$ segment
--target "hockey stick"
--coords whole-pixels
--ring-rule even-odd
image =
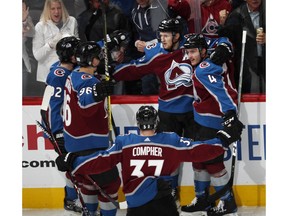
[[[77,193],[79,199],[81,203],[83,212],[85,216],[91,216],[84,201],[84,200],[79,188],[78,182],[75,180],[70,172],[67,172],[67,174],[69,178],[73,183],[73,186]],[[60,155],[62,155],[62,153],[59,147],[55,138],[51,132],[50,129],[48,129],[38,121],[36,121],[36,123],[42,130],[47,136],[52,144],[56,152]],[[48,124],[46,123],[45,123],[46,125]]]
[[[126,201],[120,203],[115,200],[112,198],[107,194],[104,191],[89,175],[84,175],[85,178],[90,181],[101,194],[103,196],[106,198],[118,208],[121,209],[127,209],[127,205]],[[56,151],[59,155],[62,155],[62,153],[55,138],[51,132],[50,128],[43,125],[38,121],[36,121],[37,124],[47,136],[51,142],[54,147]],[[90,216],[90,214],[85,205],[85,203],[79,189],[79,192],[78,189],[79,187],[76,180],[73,178],[71,173],[70,172],[66,172],[73,183],[77,192],[81,203],[84,211],[84,209],[85,207],[88,213],[87,216]],[[46,125],[48,124],[46,123],[45,123]]]
[[[127,209],[127,203],[126,201],[122,202],[118,202],[112,198],[107,194],[103,191],[103,189],[88,175],[83,176],[90,181],[96,188],[98,190],[99,190],[102,195],[103,196],[108,199],[111,203],[119,209]]]
[[[234,181],[235,167],[237,148],[237,141],[235,142],[233,142],[232,151],[232,156],[231,169],[230,178],[227,184],[220,190],[216,192],[208,197],[208,202],[214,202],[222,196],[229,190],[232,188]],[[237,100],[238,104],[238,116],[239,118],[241,99],[242,83],[243,75],[244,55],[245,51],[246,37],[247,31],[245,30],[243,30],[242,37],[242,44],[241,57],[241,61],[239,75],[238,92],[238,96]]]
[[[104,24],[103,32],[104,38],[104,53],[105,71],[105,80],[109,81],[110,79],[110,77],[108,65],[108,56],[107,37],[107,19],[105,6],[103,1],[101,0],[100,2],[102,11],[102,15]],[[107,104],[108,120],[109,138],[111,146],[113,143],[112,129],[115,127],[112,126],[112,116],[111,103],[111,99],[109,95],[107,98]],[[116,136],[115,130],[115,128],[114,131],[114,132]]]
[[[39,121],[36,121],[37,124],[47,136],[52,144],[56,152],[60,155],[62,155],[62,153],[56,140],[49,125],[49,123],[46,116],[51,96],[54,94],[54,87],[47,85],[49,86],[46,86],[42,101],[40,113],[44,124],[43,126]],[[126,201],[121,203],[120,204],[113,199],[103,191],[91,177],[87,175],[83,176],[90,181],[97,189],[101,194],[111,202],[118,208],[123,208],[123,209],[127,208],[127,204]],[[78,186],[76,181],[75,180],[72,176],[70,172],[67,172],[68,175],[70,179],[73,183],[74,187],[76,190],[78,194],[79,199],[82,205],[83,211],[86,216],[90,216],[90,214],[86,206],[82,196],[80,192],[79,186]]]

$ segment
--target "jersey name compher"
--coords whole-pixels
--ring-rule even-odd
[[[158,147],[146,146],[142,146],[144,147],[137,147],[133,148],[132,153],[133,156],[141,156],[145,155],[146,157],[146,155],[162,157],[162,148]]]

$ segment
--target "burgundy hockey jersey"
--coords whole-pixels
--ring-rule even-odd
[[[194,120],[199,124],[203,126],[213,128],[218,130],[223,128],[222,123],[223,121],[222,116],[229,110],[234,110],[237,114],[237,98],[238,94],[230,74],[229,69],[225,63],[222,67],[215,64],[208,58],[199,64],[196,68],[192,77],[193,81],[194,95],[194,100],[193,104],[194,110]]]
[[[189,60],[184,60],[184,49],[180,49],[173,52],[165,54],[161,53],[154,56],[150,61],[143,63],[140,61],[133,64],[125,64],[118,66],[116,71],[113,75],[116,80],[126,80],[126,81],[139,79],[144,76],[148,74],[153,73],[157,75],[160,81],[160,88],[158,101],[159,105],[159,110],[171,113],[184,113],[188,112],[193,111],[192,104],[193,100],[192,79],[192,67]]]
[[[107,110],[105,106],[105,101],[95,102],[92,92],[92,88],[95,83],[100,82],[97,78],[85,72],[73,71],[68,77],[65,85],[64,120],[64,131],[65,147],[68,152],[73,152],[99,148],[109,148],[109,134]]]
[[[113,146],[106,151],[102,151],[86,156],[77,157],[73,165],[73,175],[95,174],[107,171],[120,162],[122,167],[123,188],[126,198],[127,203],[129,208],[143,205],[153,199],[157,193],[157,178],[162,178],[166,181],[172,181],[174,171],[178,168],[181,162],[201,162],[211,160],[224,153],[221,140],[216,138],[210,140],[193,142],[187,138],[179,137],[175,132],[164,132],[149,136],[142,136],[134,134],[129,134],[117,137]],[[205,154],[201,154],[198,152],[205,152]]]

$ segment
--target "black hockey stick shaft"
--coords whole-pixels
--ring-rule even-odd
[[[105,5],[103,1],[100,1],[102,13],[103,20],[104,24],[103,28],[104,42],[104,54],[105,72],[105,78],[108,82],[110,79],[110,77],[108,64],[109,64],[108,60],[108,56],[107,37],[107,18],[106,9]],[[109,95],[107,98],[107,106],[108,118],[108,122],[109,136],[110,144],[112,145],[114,141],[113,140],[112,130],[114,130],[114,134],[116,135],[116,132],[114,128],[115,128],[113,124],[112,110],[111,103],[111,99]]]
[[[50,141],[52,144],[56,152],[60,155],[62,155],[62,153],[57,142],[50,129],[48,124],[44,121],[45,125],[46,126],[42,125],[39,121],[36,121],[37,124],[47,136]],[[67,172],[67,174],[69,178],[73,183],[73,186],[77,193],[79,199],[81,203],[83,212],[85,216],[91,216],[89,210],[88,210],[83,198],[82,193],[81,195],[80,189],[78,185],[78,182],[75,180],[70,172]]]
[[[220,190],[209,196],[208,199],[209,202],[214,202],[218,199],[222,197],[226,192],[232,188],[234,181],[235,167],[236,163],[237,145],[237,141],[233,143],[232,148],[232,158],[231,167],[230,178],[226,185]],[[242,37],[242,44],[241,57],[241,61],[239,75],[238,92],[238,96],[237,100],[238,104],[238,115],[239,117],[240,110],[241,98],[242,94],[242,82],[244,61],[244,57],[246,41],[246,37],[247,31],[245,30],[243,30]]]
[[[111,119],[112,117],[111,121],[112,119],[112,124],[115,137],[119,135],[117,132],[117,128],[114,120],[113,114],[111,112]]]
[[[55,151],[60,155],[62,155],[62,153],[56,140],[49,127],[48,123],[44,121],[46,126],[46,127],[42,125],[39,121],[35,121],[37,122],[37,124],[48,137],[50,141],[54,147]],[[120,208],[120,207],[119,203],[108,195],[89,175],[83,175],[86,179],[90,181],[102,195],[103,196],[109,200],[109,201],[115,205],[115,207]],[[77,188],[75,188],[79,196],[79,199],[83,208],[83,204],[86,208],[88,212],[88,216],[90,215],[88,210],[86,206],[82,196],[79,189],[77,181],[73,178],[71,173],[69,172],[67,172],[67,174],[73,183]],[[124,203],[123,206],[125,205]],[[82,201],[81,200],[82,198]],[[84,209],[83,210],[84,212]],[[83,201],[83,203],[82,202]]]
[[[113,202],[113,205],[119,209],[120,209],[120,207],[119,202],[118,202],[114,199],[110,197],[107,193],[105,193],[101,187],[88,175],[85,175],[85,178],[89,180],[96,188],[102,195],[103,196],[108,199],[112,204]]]

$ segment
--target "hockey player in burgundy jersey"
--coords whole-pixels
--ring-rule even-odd
[[[160,122],[158,128],[159,131],[170,131],[175,132],[180,136],[193,137],[193,124],[194,126],[192,102],[193,100],[191,85],[192,87],[191,76],[191,66],[185,62],[179,64],[182,60],[182,51],[176,52],[180,54],[172,56],[170,56],[171,52],[177,50],[184,44],[185,40],[183,36],[183,26],[179,19],[169,18],[161,21],[158,27],[159,35],[161,42],[152,44],[145,47],[145,54],[142,58],[132,61],[128,64],[121,64],[116,67],[116,71],[113,75],[117,81],[121,80],[125,81],[138,80],[148,74],[154,74],[157,76],[160,83],[159,92],[159,112]],[[177,192],[178,182],[179,170],[175,173],[173,186],[175,191],[175,199],[179,201],[178,190]],[[175,57],[175,61],[172,59]]]
[[[116,81],[123,80],[128,81],[133,80],[137,80],[150,73],[156,74],[160,82],[159,96],[158,101],[158,110],[160,120],[158,130],[161,131],[170,131],[175,132],[180,136],[194,138],[194,129],[193,106],[192,71],[193,71],[189,61],[185,60],[184,52],[181,48],[187,39],[181,35],[182,30],[182,26],[179,20],[172,18],[170,19],[164,19],[159,25],[158,29],[161,42],[150,45],[145,48],[145,55],[140,59],[132,61],[128,64],[121,64],[116,67],[116,71],[113,75]],[[207,39],[209,44],[209,51],[215,60],[220,64],[230,58],[229,49],[232,45],[227,38]],[[175,188],[177,191],[178,177],[176,173],[175,178]]]
[[[179,20],[172,18],[170,19],[166,19],[161,22],[158,29],[161,40],[161,42],[150,45],[145,48],[145,54],[141,59],[134,60],[127,64],[121,64],[116,67],[116,70],[113,75],[116,81],[125,80],[127,81],[136,80],[150,73],[156,74],[160,81],[160,88],[158,101],[159,105],[158,111],[160,119],[159,130],[164,131],[172,131],[181,136],[182,135],[193,138],[193,105],[192,74],[192,66],[190,65],[190,61],[185,60],[184,52],[181,48],[185,42],[187,35],[185,37],[181,36],[182,26]],[[230,41],[226,38],[222,38],[215,39],[207,39],[207,43],[209,44],[209,52],[214,57],[211,59],[217,61],[218,64],[222,64],[231,57],[232,53],[231,49],[232,45]]]
[[[59,61],[55,62],[51,67],[48,75],[46,81],[47,88],[52,87],[53,93],[50,98],[49,102],[49,106],[46,115],[41,114],[44,122],[49,124],[49,128],[50,126],[51,131],[55,137],[62,152],[66,152],[64,147],[63,134],[63,111],[64,91],[65,83],[68,76],[71,72],[76,66],[75,50],[80,41],[80,40],[73,36],[69,37],[66,37],[62,39],[57,43],[56,48],[56,52],[59,58]]]
[[[238,120],[237,115],[237,92],[231,79],[231,75],[226,64],[220,66],[213,63],[207,56],[207,50],[208,46],[204,37],[202,34],[191,34],[184,45],[188,56],[194,69],[192,77],[193,83],[194,100],[193,104],[194,110],[194,118],[196,127],[195,134],[195,141],[199,141],[213,138],[217,133],[217,131],[227,127],[232,124],[237,124]],[[232,190],[228,191],[221,199],[217,207],[210,208],[210,204],[207,200],[206,188],[209,188],[211,182],[217,192],[228,183],[229,175],[224,164],[224,153],[212,161],[201,163],[197,162],[193,162],[195,192],[196,196],[190,205],[181,207],[181,211],[187,213],[182,215],[191,215],[191,213],[201,211],[207,211],[208,216],[220,216],[228,214],[234,215],[237,211],[237,208]],[[202,154],[206,154],[204,151]]]
[[[110,81],[101,81],[94,76],[94,74],[100,62],[101,50],[100,46],[95,42],[84,42],[79,44],[76,51],[76,56],[77,64],[81,67],[73,71],[68,77],[65,86],[64,124],[64,131],[65,147],[69,152],[73,152],[79,155],[88,155],[101,150],[109,148],[109,131],[106,104],[106,97],[113,93],[114,83]],[[103,196],[90,181],[85,180],[81,189],[87,208],[92,216],[96,215],[96,211],[98,207],[98,200],[101,214],[105,216],[115,216],[117,210],[113,203]],[[91,175],[91,178],[113,198],[117,200],[118,196],[118,192],[121,182],[118,171],[117,166],[112,166],[104,172],[98,175]]]
[[[50,98],[48,107],[47,112],[41,111],[42,121],[49,125],[51,131],[56,139],[61,152],[63,153],[67,152],[64,146],[63,127],[63,110],[62,110],[64,98],[64,90],[65,82],[67,77],[75,67],[76,65],[75,51],[78,44],[79,44],[80,40],[73,36],[62,38],[56,45],[56,52],[60,60],[56,62],[51,66],[49,74],[47,75],[46,84],[46,89],[53,89],[53,93]],[[77,203],[77,194],[70,179],[68,177],[64,180],[66,181],[64,203],[64,209],[79,212],[83,211]]]
[[[195,142],[188,138],[181,137],[173,132],[169,132],[155,133],[158,121],[158,117],[156,109],[152,106],[141,106],[136,114],[136,118],[137,124],[140,130],[140,135],[132,134],[120,135],[116,137],[115,144],[110,148],[105,151],[98,152],[88,156],[79,156],[73,153],[69,153],[58,157],[56,161],[57,166],[60,171],[65,171],[69,170],[78,178],[86,174],[96,174],[107,171],[120,162],[122,167],[123,187],[123,191],[128,205],[127,216],[179,216],[175,202],[171,193],[172,189],[170,183],[172,174],[179,166],[181,162],[201,162],[213,159],[224,153],[224,148],[226,148],[234,141],[239,139],[242,131],[243,125],[241,122],[223,130],[218,131],[217,135],[212,139],[203,141]],[[198,154],[203,151],[207,154]]]

